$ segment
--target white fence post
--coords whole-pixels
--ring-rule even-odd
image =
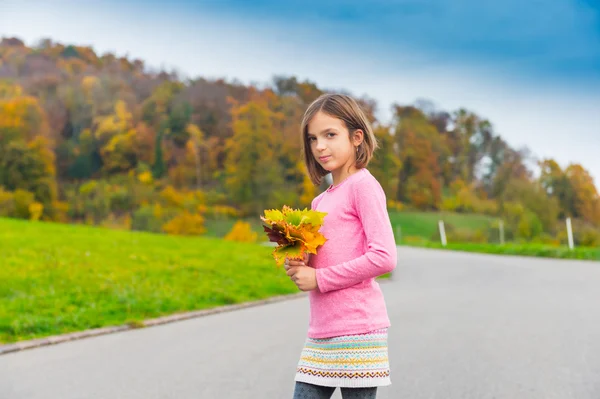
[[[574,249],[574,244],[572,228],[571,219],[570,217],[566,219],[566,223],[568,236],[568,241],[569,249],[572,250]]]
[[[446,247],[447,243],[444,224],[443,220],[439,220],[439,223],[438,223],[440,234],[442,246]]]

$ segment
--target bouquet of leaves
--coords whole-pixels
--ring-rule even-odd
[[[295,209],[287,206],[283,206],[282,210],[265,210],[261,219],[265,224],[263,227],[268,236],[269,240],[278,244],[273,253],[277,266],[282,266],[287,258],[301,261],[306,253],[317,254],[317,248],[325,243],[326,239],[319,231],[323,223],[324,218],[327,213],[304,209],[305,210]]]

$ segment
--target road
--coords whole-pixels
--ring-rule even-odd
[[[600,263],[486,255],[408,248],[399,248],[399,265],[393,280],[382,284],[392,324],[390,331],[390,351],[393,386],[380,389],[379,398],[442,399],[600,399]],[[0,399],[112,399],[291,398],[295,367],[305,337],[308,314],[307,298],[293,300],[144,329],[87,339],[0,356]]]

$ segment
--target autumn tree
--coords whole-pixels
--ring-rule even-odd
[[[235,106],[232,110],[234,136],[227,142],[226,177],[225,185],[230,197],[235,203],[242,204],[244,212],[258,214],[265,208],[281,206],[282,193],[280,191],[283,184],[280,168],[276,161],[281,142],[273,130],[273,113],[266,108],[255,102],[248,102],[247,104]]]
[[[421,209],[438,209],[441,203],[442,188],[441,181],[441,169],[439,165],[440,154],[444,151],[443,143],[435,127],[430,123],[422,112],[414,107],[403,107],[397,106],[395,112],[395,135],[399,153],[399,159],[402,164],[399,174],[396,198],[401,201],[410,203]]]
[[[396,143],[395,139],[391,134],[388,127],[383,126],[379,126],[374,129],[374,134],[378,143],[379,148],[375,152],[373,157],[369,165],[369,169],[380,183],[386,194],[387,198],[391,199],[395,198],[397,187],[398,189],[398,176],[401,167],[401,163],[396,150]]]

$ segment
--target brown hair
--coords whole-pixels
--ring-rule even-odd
[[[342,120],[351,135],[358,130],[363,130],[363,142],[359,145],[357,149],[355,166],[360,169],[367,167],[378,145],[371,126],[364,112],[356,101],[352,97],[341,94],[323,94],[309,105],[301,122],[302,150],[305,164],[312,182],[317,186],[321,184],[323,177],[329,173],[317,162],[312,153],[308,139],[308,125],[314,116],[319,112],[323,112],[328,115]]]

